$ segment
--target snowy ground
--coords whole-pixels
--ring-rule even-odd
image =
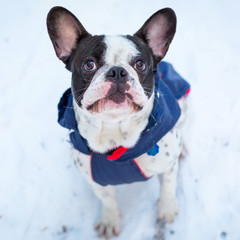
[[[23,0],[21,1],[1,1],[0,20],[0,135],[0,235],[2,240],[93,240],[98,239],[92,228],[100,210],[100,204],[83,178],[75,168],[70,159],[67,131],[56,123],[57,115],[56,105],[62,93],[70,84],[70,74],[56,57],[46,31],[45,19],[50,7],[61,4],[77,15],[89,32],[96,34],[104,33],[111,34],[119,34],[134,33],[152,13],[163,7],[170,6],[176,11],[178,19],[178,28],[176,36],[166,57],[175,67],[192,85],[190,113],[187,128],[188,157],[181,162],[177,195],[180,206],[180,213],[175,222],[165,227],[165,240],[240,240],[240,99],[239,95],[240,81],[240,34],[239,30],[240,18],[239,12],[240,2],[236,0],[170,1],[130,1],[126,0],[112,1],[38,1]],[[159,189],[157,179],[153,178],[147,182],[116,187],[121,210],[123,214],[122,219],[123,228],[119,240],[146,240],[161,239],[156,222],[156,201]]]

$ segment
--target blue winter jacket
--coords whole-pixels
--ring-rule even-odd
[[[71,130],[70,139],[73,147],[82,153],[90,155],[92,179],[100,185],[114,185],[139,181],[144,181],[148,179],[144,174],[137,164],[134,159],[147,152],[150,154],[155,147],[157,142],[169,131],[173,128],[180,116],[181,112],[177,100],[190,91],[190,85],[173,69],[172,65],[166,62],[161,62],[158,66],[155,76],[155,100],[152,112],[149,118],[148,125],[142,133],[140,138],[133,148],[125,149],[121,147],[114,151],[104,154],[100,154],[91,150],[88,146],[87,141],[81,136],[77,127],[77,122],[75,118],[75,114],[73,108],[73,97],[70,88],[63,95],[58,105],[58,121],[60,125],[70,130]]]

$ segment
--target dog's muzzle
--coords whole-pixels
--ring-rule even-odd
[[[134,112],[142,109],[142,107],[133,102],[133,96],[128,92],[130,88],[129,81],[129,75],[127,71],[122,67],[113,67],[106,73],[105,77],[105,81],[111,84],[111,86],[103,99],[101,99],[93,103],[92,105],[88,106],[87,110],[91,111],[92,112],[100,112],[103,110],[111,110],[118,109],[131,108]]]

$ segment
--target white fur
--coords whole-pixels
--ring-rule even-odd
[[[127,63],[129,63],[132,58],[138,56],[139,54],[138,50],[136,48],[135,44],[130,40],[125,37],[121,36],[105,36],[104,41],[107,47],[105,57],[105,61],[107,65],[112,66],[119,66],[124,65]]]
[[[157,144],[159,147],[159,152],[156,156],[151,156],[146,153],[135,159],[140,167],[145,174],[145,175],[149,177],[154,175],[155,174],[160,174],[165,172],[169,170],[175,163],[177,161],[182,149],[182,144],[179,129],[175,127],[162,138]]]
[[[111,87],[111,83],[105,81],[105,75],[109,68],[104,65],[96,72],[92,80],[90,85],[85,92],[83,96],[83,98],[81,102],[83,110],[84,109],[88,108],[87,107],[95,102],[100,99],[105,97],[108,91]]]

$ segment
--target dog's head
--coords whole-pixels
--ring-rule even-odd
[[[176,28],[176,16],[172,9],[167,8],[160,10],[150,17],[140,29],[134,35],[118,36],[92,35],[88,33],[76,17],[70,12],[64,8],[60,7],[54,7],[49,13],[47,19],[47,24],[49,35],[52,41],[57,57],[66,64],[66,68],[72,72],[72,92],[77,105],[83,110],[91,114],[114,119],[139,112],[146,106],[154,93],[154,74],[156,70],[157,64],[165,55],[174,36]]]

